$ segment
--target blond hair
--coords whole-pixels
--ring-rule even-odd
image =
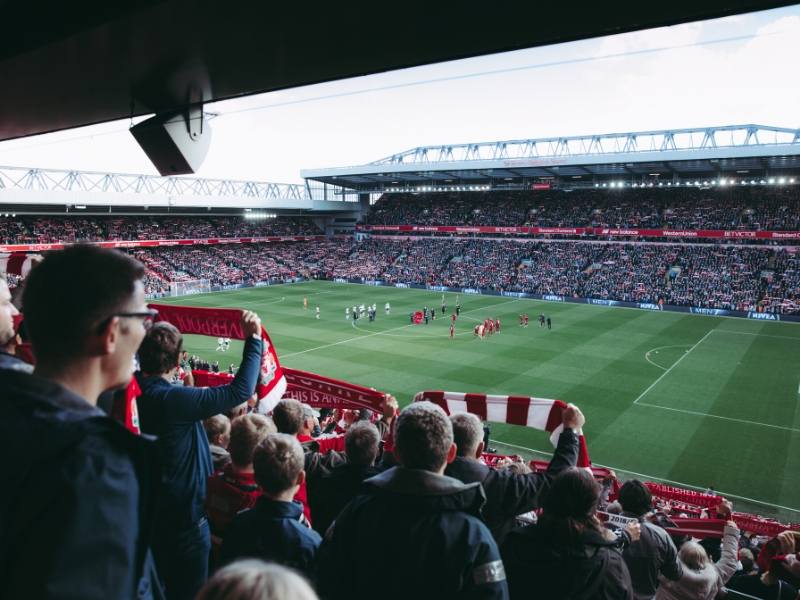
[[[275,564],[271,564],[258,560],[251,559],[236,562],[218,571],[201,589],[196,600],[318,600],[317,596],[308,583],[300,576],[288,568]]]

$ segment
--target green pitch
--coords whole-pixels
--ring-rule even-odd
[[[284,365],[351,381],[394,394],[403,405],[417,392],[425,389],[554,397],[579,405],[587,416],[585,431],[592,461],[629,475],[705,489],[709,486],[736,500],[737,508],[800,522],[800,325],[691,315],[461,294],[462,314],[456,325],[457,338],[449,339],[449,319],[439,316],[442,293],[319,281],[185,297],[170,301],[197,306],[233,307],[254,310],[261,315]],[[495,424],[491,431],[499,451],[533,458],[553,452],[546,435],[531,429]],[[222,370],[241,359],[241,344],[235,341],[228,353],[216,352],[216,339],[188,335],[186,350],[220,362]],[[361,318],[356,328],[345,317],[345,306],[377,303],[378,313],[375,323]],[[481,341],[472,335],[474,324],[486,318],[501,318],[502,331]],[[438,318],[427,325],[409,325],[409,313],[425,306],[436,309]],[[539,328],[536,318],[540,312],[552,317],[553,329]],[[456,293],[446,293],[447,315],[454,311]],[[528,328],[518,327],[518,315],[526,311],[531,318]],[[391,303],[391,315],[383,313],[386,301]],[[320,306],[320,320],[315,319],[315,306]],[[303,309],[303,297],[308,297],[308,310]]]

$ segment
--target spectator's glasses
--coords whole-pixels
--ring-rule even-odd
[[[146,331],[151,328],[159,311],[152,309],[149,310],[136,312],[127,312],[113,313],[109,318],[117,317],[124,318],[137,318],[142,319],[142,325]]]

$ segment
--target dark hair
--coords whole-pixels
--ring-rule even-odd
[[[640,481],[636,479],[626,481],[621,487],[618,496],[619,501],[624,511],[632,513],[638,516],[643,515],[652,509],[652,496],[649,489]]]
[[[304,454],[299,442],[293,435],[278,433],[270,433],[256,447],[253,456],[253,465],[256,482],[267,494],[278,494],[287,490],[296,484],[298,474],[304,469]]]
[[[405,467],[436,472],[446,463],[447,455],[453,442],[453,430],[449,419],[445,413],[439,406],[427,401],[411,403],[401,412],[396,421],[394,438],[395,450],[400,463]]]
[[[81,244],[59,251],[48,253],[45,259],[29,273],[23,294],[23,304],[26,328],[38,360],[63,360],[83,353],[85,340],[116,312],[124,311],[134,295],[136,281],[142,280],[145,272],[142,263],[119,251]]]
[[[166,373],[177,366],[182,347],[182,336],[179,330],[172,324],[165,322],[157,322],[147,332],[139,348],[138,353],[141,371],[148,374],[161,374]]]
[[[345,442],[345,451],[349,462],[358,465],[372,465],[376,458],[378,453],[380,441],[380,435],[375,425],[368,421],[358,421],[351,426],[346,433]]]
[[[272,415],[273,420],[279,432],[294,435],[299,433],[303,425],[305,419],[303,406],[298,400],[288,398],[280,400],[273,410]]]
[[[580,543],[581,533],[588,528],[600,531],[600,526],[595,516],[596,509],[602,488],[589,471],[572,467],[561,472],[554,478],[552,486],[543,501],[543,512],[540,522],[542,527],[549,532],[553,544],[564,547],[574,546]]]
[[[246,467],[252,463],[255,448],[268,434],[275,433],[275,425],[266,417],[259,414],[247,414],[236,417],[231,423],[230,436],[228,448],[232,462],[239,467]]]

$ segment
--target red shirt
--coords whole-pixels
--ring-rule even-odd
[[[301,444],[306,442],[313,441],[317,442],[320,447],[320,453],[324,454],[332,450],[344,451],[344,435],[328,438],[316,438],[303,434],[297,434],[297,439]],[[305,517],[311,522],[311,514],[308,502],[306,482],[304,481],[293,499],[302,503]]]
[[[210,526],[213,533],[222,538],[226,529],[237,513],[254,506],[257,499],[262,493],[256,482],[252,473],[235,473],[233,467],[230,463],[221,472],[208,477],[206,500],[205,504]]]

